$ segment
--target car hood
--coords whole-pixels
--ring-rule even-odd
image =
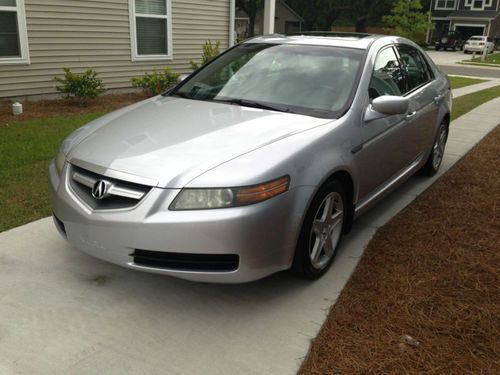
[[[145,178],[161,187],[172,188],[182,188],[190,181],[201,174],[233,158],[302,131],[324,124],[331,121],[312,117],[218,103],[160,96],[135,105],[107,116],[89,127],[78,136],[73,138],[67,159],[76,163],[79,161],[99,167]]]

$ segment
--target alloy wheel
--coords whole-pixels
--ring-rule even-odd
[[[439,169],[439,167],[442,161],[444,154],[445,146],[447,138],[447,130],[446,125],[442,124],[439,130],[439,132],[438,136],[435,141],[433,148],[433,160],[432,165],[435,170]]]
[[[309,255],[311,264],[315,269],[320,270],[326,267],[333,256],[341,236],[344,218],[344,207],[341,195],[336,192],[331,192],[324,198],[315,215],[310,234],[309,249]]]

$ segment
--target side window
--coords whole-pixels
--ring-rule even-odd
[[[401,67],[394,51],[392,47],[381,50],[376,58],[374,69],[370,83],[369,90],[369,94],[370,100],[380,96],[391,95],[401,96],[404,92],[404,88],[405,84]]]
[[[428,61],[426,59],[422,54],[421,52],[418,52],[418,55],[421,61],[423,66],[427,73],[428,79],[429,81],[435,79],[434,74],[430,66]]]
[[[432,77],[431,73],[427,64],[419,52],[419,51],[412,47],[407,45],[398,45],[397,48],[402,60],[403,68],[406,74],[408,86],[408,91],[411,91],[416,88],[428,82]]]

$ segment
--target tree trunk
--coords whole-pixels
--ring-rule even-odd
[[[255,28],[256,14],[250,15],[249,13],[249,37],[251,37],[255,36]]]
[[[365,16],[357,18],[355,25],[355,32],[362,33],[366,33],[367,27],[367,18],[368,17]]]
[[[336,11],[332,11],[328,13],[324,19],[325,23],[324,22],[324,26],[322,29],[322,31],[331,31],[332,26],[335,21],[338,17],[340,12]]]

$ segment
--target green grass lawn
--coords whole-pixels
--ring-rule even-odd
[[[480,57],[474,59],[466,60],[463,62],[465,63],[469,62],[480,63],[490,64],[497,65],[500,67],[500,53],[495,53],[491,54],[488,54],[487,58],[482,62]]]
[[[487,89],[463,96],[453,100],[452,119],[456,119],[480,105],[495,98],[500,97],[500,86],[495,86],[495,87]]]
[[[101,113],[73,116],[61,118],[54,118],[17,122],[13,124],[0,124],[0,232],[46,216],[51,214],[48,198],[48,185],[47,170],[49,162],[56,154],[60,145],[65,137],[75,129],[102,115]]]
[[[452,89],[456,89],[484,82],[487,82],[487,80],[478,79],[465,77],[455,76],[449,76],[450,81]]]
[[[51,211],[48,196],[48,189],[47,170],[49,161],[55,156],[61,143],[65,137],[75,129],[102,115],[103,113],[92,114],[24,121],[11,124],[0,124],[0,232],[50,215]],[[500,96],[500,86],[454,99],[452,118],[455,119],[483,103]]]

